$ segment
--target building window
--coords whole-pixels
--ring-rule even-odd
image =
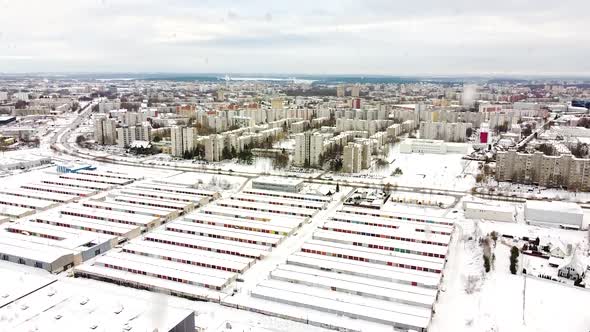
[[[35,262],[35,267],[38,268],[42,268],[43,267],[41,262]]]

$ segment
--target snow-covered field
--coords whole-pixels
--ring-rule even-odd
[[[211,190],[228,191],[236,191],[249,179],[242,177],[221,175],[206,173],[185,172],[179,174],[173,175],[161,180],[171,183],[175,183],[193,186],[200,188]]]
[[[395,144],[390,149],[388,156],[389,165],[385,167],[379,167],[375,165],[370,170],[364,170],[361,174],[379,178],[373,182],[395,184],[401,186],[421,187],[430,188],[464,191],[470,190],[475,184],[475,177],[477,173],[478,162],[462,159],[462,154],[423,154],[417,153],[405,154],[399,152],[399,144]],[[392,174],[396,168],[400,168],[403,174],[394,176]]]
[[[423,205],[408,204],[400,203],[396,203],[389,201],[382,207],[382,210],[387,211],[396,211],[398,212],[403,211],[403,213],[440,217],[444,216],[447,212],[447,210],[436,207],[427,207]]]
[[[498,182],[492,179],[490,179],[481,185],[478,189],[481,192],[489,192],[491,189],[495,194],[499,194],[505,196],[522,197],[520,198],[535,199],[564,200],[585,203],[590,202],[590,192],[573,192],[556,188],[546,188],[538,186],[504,182]]]

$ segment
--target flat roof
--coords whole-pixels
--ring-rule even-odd
[[[369,308],[384,308],[391,311],[419,317],[430,317],[431,313],[431,308],[395,302],[378,298],[373,298],[366,296],[360,296],[355,293],[339,292],[337,296],[333,296],[334,292],[328,288],[328,289],[301,284],[281,281],[272,279],[267,279],[260,284],[264,287],[269,287],[275,289],[286,290],[290,292],[302,294],[312,294],[315,296],[335,299],[336,298],[340,301],[347,303],[355,303],[365,307]],[[339,281],[334,281],[336,288]],[[344,286],[341,282],[340,286]],[[383,293],[387,292],[383,289]],[[416,300],[418,297],[414,297]]]
[[[197,285],[219,287],[225,287],[231,279],[235,278],[236,273],[208,268],[166,260],[128,253],[116,252],[108,252],[107,254],[100,256],[94,261],[92,265],[101,265],[108,264],[146,272],[156,274],[192,281]]]
[[[404,220],[441,224],[450,226],[454,225],[454,220],[447,218],[412,214],[395,212],[391,211],[387,211],[364,208],[353,207],[344,205],[340,211],[341,212],[382,217]]]
[[[238,263],[247,266],[256,260],[252,258],[235,255],[228,253],[221,253],[204,249],[192,248],[171,244],[167,244],[149,240],[142,238],[138,238],[128,243],[128,245],[136,245],[148,248],[156,248],[160,250],[176,252],[181,253],[185,253],[191,256],[209,258],[224,261],[228,261]]]
[[[475,202],[465,202],[465,206],[466,208],[475,209],[479,209],[489,211],[501,212],[506,213],[514,213],[515,211],[514,207],[512,206],[504,206],[492,205],[483,203]]]
[[[172,245],[166,244],[162,244],[152,241],[139,241],[126,244],[122,252],[129,252],[161,259],[166,259],[171,258],[177,260],[184,260],[189,261],[193,264],[196,262],[207,265],[211,265],[228,268],[242,272],[246,270],[254,260],[252,259],[247,259],[243,257],[218,253]]]
[[[283,214],[295,216],[301,216],[301,215],[309,217],[313,216],[317,211],[313,209],[301,208],[282,205],[277,205],[259,202],[250,202],[232,199],[225,199],[216,201],[216,204],[220,206],[231,207],[241,209],[259,211],[270,213],[279,214]]]
[[[16,264],[9,262],[0,262],[0,275],[2,275],[2,281],[0,284],[0,294],[3,294],[0,298],[0,315],[6,316],[6,311],[5,306],[18,299],[28,294],[53,283],[58,280],[55,276],[44,270],[23,265]],[[5,329],[6,319],[0,322],[0,329]]]
[[[365,285],[414,294],[427,296],[431,298],[430,302],[426,304],[432,305],[438,293],[438,289],[434,288],[417,287],[410,284],[416,279],[408,278],[413,276],[403,275],[406,277],[405,282],[399,282],[396,280],[392,280],[376,279],[369,275],[363,275],[365,276],[343,273],[341,269],[337,271],[332,271],[324,269],[319,269],[290,264],[283,264],[277,267],[277,270],[288,271],[295,273],[305,274],[311,276],[325,277],[328,278],[341,281],[350,282],[356,285]],[[375,295],[379,295],[379,293],[375,293]]]
[[[100,183],[114,185],[125,185],[133,182],[133,180],[127,179],[112,178],[104,177],[99,177],[90,175],[75,173],[65,173],[59,175],[60,178],[65,179],[71,179],[90,182],[95,183]]]
[[[87,231],[79,229],[58,226],[50,224],[27,221],[11,224],[6,228],[16,230],[32,233],[50,235],[57,238],[62,243],[62,247],[67,248],[74,249],[89,242],[93,242],[98,244],[110,241],[116,238],[115,236]]]
[[[353,222],[359,224],[371,224],[384,225],[379,227],[391,228],[386,226],[392,226],[401,231],[414,232],[418,229],[423,229],[426,227],[433,231],[452,234],[453,226],[438,224],[420,222],[382,217],[365,216],[349,213],[337,212],[332,215],[331,219],[333,220],[345,222]]]
[[[30,219],[36,222],[40,219],[43,223],[47,223],[61,227],[69,227],[61,225],[68,225],[75,229],[87,230],[93,232],[108,232],[113,233],[119,236],[126,236],[130,232],[137,230],[140,226],[107,221],[97,219],[81,217],[77,217],[66,215],[62,215],[51,213],[52,214],[37,214]]]
[[[38,209],[47,209],[51,207],[56,205],[56,203],[51,201],[32,198],[26,197],[21,197],[12,195],[4,194],[0,194],[0,204],[4,204],[8,205],[11,204],[17,204],[22,207],[24,204],[27,208]]]
[[[165,217],[171,214],[177,210],[161,208],[155,208],[134,204],[128,204],[117,202],[104,201],[92,200],[87,200],[81,203],[84,207],[91,207],[115,211],[119,212],[130,213],[129,211],[133,211],[137,214],[148,215],[156,217]]]
[[[418,253],[428,253],[440,255],[447,255],[448,247],[444,246],[423,244],[414,242],[380,238],[370,236],[351,234],[320,229],[315,231],[313,235],[313,239],[346,244],[359,243],[371,244],[375,245],[386,246],[397,249],[402,249],[405,251],[411,251],[415,254]],[[391,252],[391,250],[387,250],[383,252],[386,253]]]
[[[187,202],[200,203],[204,199],[209,199],[205,196],[192,195],[177,193],[168,192],[159,190],[152,190],[141,188],[135,188],[131,187],[127,188],[123,188],[119,189],[119,192],[126,194],[132,194],[141,196],[146,197],[151,197],[176,201],[183,201]]]
[[[332,198],[319,195],[315,195],[298,193],[285,192],[251,188],[249,189],[245,189],[241,192],[250,194],[263,195],[273,196],[286,197],[293,199],[302,200],[319,200],[325,202],[331,202]]]
[[[210,205],[203,206],[200,211],[211,214],[216,215],[226,216],[249,220],[258,220],[263,219],[267,222],[272,222],[275,224],[285,225],[287,227],[295,228],[302,224],[304,220],[303,217],[277,214],[259,211],[246,210],[237,208],[225,207],[217,205]]]
[[[285,303],[293,303],[307,307],[307,311],[322,308],[324,309],[320,311],[340,312],[345,313],[349,316],[357,317],[359,314],[385,324],[389,324],[393,325],[401,323],[409,326],[426,328],[430,321],[430,314],[417,315],[404,312],[401,313],[390,310],[390,302],[383,301],[379,304],[373,302],[373,308],[364,304],[355,303],[350,299],[342,300],[349,297],[344,293],[339,294],[339,298],[335,299],[333,295],[329,296],[320,289],[308,287],[306,288],[298,287],[288,288],[293,284],[284,282],[283,285],[271,284],[272,285],[261,284],[252,291],[253,296],[274,300]]]
[[[12,195],[20,197],[28,197],[42,199],[50,201],[56,201],[66,203],[64,202],[69,202],[75,200],[78,196],[74,195],[70,195],[57,193],[53,193],[41,192],[37,190],[26,189],[22,188],[16,189],[4,189],[0,190],[3,194]]]
[[[102,183],[94,182],[63,178],[56,177],[54,178],[42,179],[41,182],[43,183],[59,185],[68,186],[78,188],[83,188],[95,190],[107,190],[113,188],[113,185]]]
[[[362,293],[363,297],[374,298],[391,301],[393,303],[402,303],[427,308],[432,307],[435,301],[437,292],[431,289],[409,286],[399,285],[382,281],[372,282],[369,278],[355,277],[348,279],[347,276],[341,277],[338,273],[321,271],[312,274],[286,268],[280,266],[271,272],[271,278],[297,284],[303,284],[314,287],[323,288],[336,288],[346,293],[351,293],[355,294]],[[416,292],[416,290],[420,290],[428,292]]]
[[[337,229],[354,231],[360,234],[371,234],[384,235],[394,237],[418,240],[441,244],[446,247],[450,241],[450,236],[441,234],[428,234],[425,232],[416,232],[415,229],[402,228],[398,229],[367,225],[363,224],[334,221],[327,221],[321,226],[330,229]]]
[[[304,182],[302,179],[294,178],[277,177],[271,176],[262,176],[252,180],[253,183],[270,184],[282,186],[295,186],[300,185]]]
[[[176,183],[172,183],[163,181],[154,180],[151,182],[137,183],[133,185],[133,187],[140,188],[152,188],[155,190],[192,194],[202,196],[212,197],[220,194],[216,191],[201,189],[194,188],[189,186],[184,186]]]
[[[68,186],[51,184],[43,183],[31,183],[20,186],[22,188],[41,191],[54,193],[55,191],[66,192],[74,194],[78,196],[87,196],[95,194],[97,190],[86,188],[80,188]]]
[[[191,284],[186,284],[160,278],[114,269],[96,265],[83,264],[74,268],[75,274],[79,275],[82,273],[87,276],[97,277],[102,279],[106,279],[118,283],[123,282],[130,283],[156,291],[167,292],[172,292],[179,294],[200,298],[205,300],[218,301],[223,294],[217,291],[204,287]]]
[[[94,176],[98,177],[119,178],[123,178],[131,180],[139,180],[143,178],[144,177],[139,176],[135,176],[125,173],[116,173],[112,172],[96,171],[85,170],[81,170],[76,172],[76,174],[82,174]]]
[[[439,264],[444,267],[445,258],[429,256],[422,254],[410,252],[397,251],[393,252],[380,249],[339,242],[330,240],[328,241],[312,238],[306,242],[308,243],[333,248],[349,250],[355,250],[359,253],[365,253],[373,255],[377,255],[392,256],[400,258],[412,260],[416,263],[420,266],[430,267],[430,264]],[[419,265],[420,264],[426,264],[424,265]]]
[[[292,199],[283,197],[274,197],[257,194],[238,193],[229,197],[234,200],[251,201],[263,203],[276,203],[280,205],[287,206],[297,207],[309,209],[321,209],[325,206],[324,202],[311,201],[307,200]]]
[[[405,255],[390,255],[389,253],[381,252],[382,253],[359,250],[359,246],[339,244],[323,241],[309,240],[301,247],[309,250],[313,250],[321,252],[339,253],[340,254],[352,257],[362,257],[371,261],[377,261],[374,263],[387,265],[387,263],[392,262],[406,266],[418,266],[424,268],[442,271],[444,266],[444,259],[441,259],[437,262],[431,262],[419,260],[416,259],[415,255],[403,254]]]
[[[115,220],[118,222],[120,221],[134,225],[147,225],[154,222],[158,221],[159,218],[154,217],[150,216],[113,211],[91,208],[80,205],[72,205],[72,204],[60,208],[60,212],[63,214],[66,212],[75,214],[73,216],[85,216],[96,217],[96,219],[102,219],[106,221],[110,221]]]
[[[531,209],[547,211],[556,212],[570,213],[579,214],[583,214],[582,208],[576,203],[570,202],[552,201],[548,201],[526,200],[526,208]]]
[[[67,249],[56,247],[50,244],[37,243],[31,240],[29,236],[13,234],[5,231],[0,238],[0,253],[33,260],[51,264],[66,256],[72,256],[73,252]]]
[[[145,204],[139,204],[137,205],[148,206],[155,204],[166,206],[166,208],[177,210],[182,210],[187,208],[191,203],[161,199],[151,198],[145,197],[129,194],[112,194],[109,199],[118,202],[128,202],[147,203]]]
[[[167,243],[171,242],[183,244],[188,244],[197,247],[214,250],[218,252],[237,252],[248,257],[259,258],[267,254],[270,249],[268,246],[259,245],[250,243],[238,242],[229,240],[214,238],[203,237],[203,236],[158,229],[145,235],[144,238],[150,240],[155,240],[160,243]]]
[[[278,235],[234,229],[230,230],[224,227],[214,226],[181,221],[177,221],[170,223],[165,226],[167,230],[178,230],[182,232],[194,232],[197,234],[211,235],[214,237],[218,237],[234,239],[239,239],[247,241],[254,241],[266,244],[270,246],[275,246],[280,242],[283,237]]]
[[[35,210],[27,208],[9,205],[1,204],[0,202],[0,215],[4,215],[7,216],[20,218],[20,217],[25,215],[34,213],[36,211]]]
[[[109,289],[99,282],[69,278],[57,280],[49,275],[36,275],[32,268],[26,271],[16,270],[22,265],[12,264],[11,268],[2,268],[2,295],[5,287],[9,295],[8,300],[19,298],[18,305],[4,306],[0,309],[0,316],[8,318],[0,322],[0,330],[13,331],[31,331],[41,328],[48,331],[90,331],[94,327],[96,331],[123,331],[130,326],[130,331],[169,331],[193,314],[192,310],[171,307],[165,304],[157,305],[147,299],[137,298],[138,292],[122,287],[114,287]]]
[[[302,252],[296,252],[287,258],[288,264],[293,265],[307,267],[317,270],[326,269],[350,275],[368,276],[371,280],[382,280],[408,284],[415,282],[422,286],[432,288],[437,288],[441,279],[441,275],[426,272],[422,271],[412,270],[396,267],[346,259],[337,257],[325,256]]]
[[[266,230],[270,232],[277,232],[282,235],[287,235],[291,233],[293,229],[289,227],[278,225],[272,223],[268,223],[257,221],[250,221],[242,219],[214,215],[197,212],[185,216],[184,220],[189,221],[200,221],[206,223],[213,223],[220,226],[226,225],[231,226],[228,228],[249,228],[253,229]]]

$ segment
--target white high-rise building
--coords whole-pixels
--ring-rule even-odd
[[[196,141],[198,136],[196,128],[192,127],[185,127],[183,128],[182,129],[182,140],[183,152],[188,151],[193,151],[196,147]]]
[[[224,137],[221,135],[213,134],[208,137],[205,141],[205,159],[209,161],[218,161],[222,160],[222,153],[224,146]]]
[[[0,91],[0,101],[6,101],[8,98],[8,93],[5,91]]]
[[[132,137],[132,130],[129,126],[125,126],[117,128],[117,145],[120,147],[126,147],[130,146],[134,139]]]
[[[358,173],[362,168],[362,149],[361,145],[354,143],[350,143],[344,147],[343,156],[343,171],[349,173]]]
[[[353,87],[352,85],[351,96],[352,97],[359,97],[360,95],[360,86],[358,85],[354,85]]]
[[[29,99],[29,94],[25,92],[18,92],[13,95],[14,99],[24,101],[28,101]]]
[[[176,126],[171,129],[171,154],[174,156],[179,157],[183,155],[187,151],[192,151],[196,147],[196,143],[197,133],[196,128],[190,127],[186,127]]]
[[[116,139],[117,135],[116,128],[116,121],[103,115],[104,116],[98,116],[94,118],[94,134],[95,140],[98,144],[103,145],[112,145],[116,144]]]
[[[438,140],[442,140],[450,142],[464,142],[466,139],[466,133],[467,129],[472,127],[472,123],[463,123],[459,122],[455,123],[439,122],[429,122],[422,121],[420,124],[420,128],[419,130],[421,139]]]
[[[370,140],[366,140],[361,143],[361,168],[363,169],[367,169],[371,167],[371,142]]]
[[[294,158],[294,164],[298,166],[310,166],[312,167],[319,166],[320,162],[320,157],[323,152],[323,148],[324,138],[321,134],[316,133],[312,134],[308,132],[295,135],[295,141],[296,139]]]
[[[176,156],[180,156],[184,153],[183,146],[182,131],[182,127],[176,126],[171,128],[171,155]]]

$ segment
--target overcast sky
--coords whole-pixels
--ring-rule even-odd
[[[238,0],[0,0],[0,72],[106,72],[277,73],[413,75],[488,74],[590,74],[590,0],[497,0],[484,2],[476,0]]]

